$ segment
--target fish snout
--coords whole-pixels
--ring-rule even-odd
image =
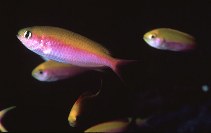
[[[76,127],[76,122],[74,121],[69,121],[69,125],[72,127]]]

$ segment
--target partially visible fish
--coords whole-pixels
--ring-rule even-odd
[[[88,68],[75,66],[70,64],[66,64],[50,60],[38,65],[34,70],[33,68],[32,75],[36,80],[48,82],[56,81],[69,78],[69,77],[73,77],[91,69]]]
[[[146,121],[146,119],[136,118],[135,120],[135,124],[136,126],[141,127]]]
[[[15,108],[15,106],[11,106],[13,107],[10,107],[0,111],[0,131],[3,132],[8,132],[6,128],[3,126],[2,121],[3,118],[7,112]]]
[[[101,87],[98,91],[94,93],[90,91],[85,92],[82,94],[81,94],[72,107],[69,114],[68,119],[70,126],[75,127],[76,127],[78,123],[78,119],[77,118],[83,113],[84,109],[83,106],[84,108],[84,104],[86,104],[87,100],[91,100],[90,99],[95,97],[98,96],[101,91],[102,85],[102,80],[101,83]]]
[[[192,36],[186,33],[176,30],[168,28],[159,28],[150,31],[144,34],[143,39],[152,47],[163,50],[176,51],[186,51],[194,49],[196,46],[195,38]]]
[[[83,36],[78,34],[61,28],[48,26],[33,26],[35,27],[30,27],[22,29],[18,32],[17,38],[30,50],[41,56],[51,60],[83,67],[100,67],[98,68],[105,67],[110,67],[121,79],[120,73],[118,68],[121,64],[125,64],[132,61],[126,60],[116,59],[112,57],[111,56],[109,51],[101,45],[100,44],[89,39]]]
[[[84,131],[85,132],[125,132],[127,129],[132,120],[132,118],[126,118],[128,119],[121,120],[117,120],[105,122],[98,124],[89,128]]]

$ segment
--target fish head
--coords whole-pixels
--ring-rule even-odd
[[[25,47],[41,56],[45,57],[47,55],[45,54],[50,54],[51,50],[50,45],[51,45],[49,41],[48,36],[47,36],[42,28],[32,27],[27,27],[29,28],[24,28],[18,31],[17,37],[22,43]]]
[[[39,67],[36,67],[32,72],[32,76],[36,79],[40,81],[51,81],[51,80],[50,76],[49,71]]]
[[[78,114],[77,110],[71,110],[71,111],[68,118],[69,124],[71,127],[75,127],[77,124],[77,120],[78,116],[77,118]]]
[[[146,43],[152,47],[156,48],[161,49],[162,45],[164,41],[165,40],[161,37],[163,36],[160,36],[158,31],[154,30],[150,31],[144,34],[143,38]]]
[[[25,28],[18,31],[17,38],[21,41],[24,46],[33,51],[34,50],[38,49],[40,45],[39,37],[35,34],[34,33],[32,28],[30,26],[29,28]]]
[[[80,116],[82,112],[82,107],[83,109],[82,105],[83,107],[82,102],[83,104],[83,98],[82,100],[81,95],[76,101],[72,107],[69,114],[68,118],[69,124],[71,127],[76,127],[78,124],[80,120]]]

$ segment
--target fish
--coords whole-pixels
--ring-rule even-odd
[[[98,91],[94,93],[90,91],[85,91],[87,92],[82,93],[73,105],[71,109],[68,117],[69,125],[73,127],[76,127],[78,124],[78,117],[83,113],[84,109],[83,106],[84,108],[84,104],[86,104],[87,100],[89,100],[99,95],[101,91],[102,85],[102,79],[101,81],[101,87]]]
[[[93,67],[98,68],[107,67],[111,68],[121,79],[121,76],[119,70],[119,66],[130,63],[130,62],[134,62],[134,60],[126,60],[114,58],[112,57],[110,52],[104,47],[100,44],[86,37],[74,32],[64,29],[64,28],[48,26],[31,26],[33,27],[24,28],[19,30],[17,36],[17,37],[24,46],[35,53],[39,55],[48,59],[63,63],[70,64],[77,66],[84,67]]]
[[[8,132],[8,130],[3,126],[2,121],[3,118],[7,112],[15,108],[15,106],[13,106],[8,108],[7,108],[0,111],[0,131],[3,132]]]
[[[132,118],[128,118],[126,119],[116,120],[104,122],[100,123],[89,128],[84,131],[85,132],[125,132],[127,129],[132,120]]]
[[[146,119],[136,118],[135,121],[135,125],[139,127],[143,126],[146,122],[148,120]]]
[[[164,50],[174,51],[176,52],[183,51],[187,51],[195,49],[196,45],[196,42],[194,37],[186,33],[176,30],[169,28],[158,28],[153,30],[152,30],[144,34],[143,38],[144,40],[148,45],[157,49]]]
[[[66,79],[72,77],[73,77],[87,71],[91,69],[84,67],[80,67],[69,64],[66,64],[50,60],[49,60],[42,63],[32,70],[32,76],[36,79],[40,81],[48,82],[52,82],[61,80]]]

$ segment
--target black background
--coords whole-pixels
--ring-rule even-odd
[[[11,131],[81,131],[97,123],[109,120],[131,116],[133,117],[150,118],[149,127],[141,128],[136,130],[159,131],[174,131],[179,132],[203,130],[210,131],[210,122],[211,118],[209,112],[210,92],[202,92],[202,85],[211,85],[211,56],[210,52],[211,48],[210,39],[211,23],[210,6],[209,2],[181,1],[152,1],[146,0],[139,3],[125,2],[118,3],[101,1],[80,1],[82,2],[70,1],[66,2],[62,1],[25,1],[1,2],[0,15],[1,32],[0,59],[1,76],[0,110],[14,105],[18,106],[4,117],[4,125]],[[55,26],[67,29],[85,36],[100,43],[110,50],[113,57],[117,58],[126,59],[139,60],[139,62],[131,64],[121,67],[122,75],[125,80],[123,84],[114,73],[109,69],[102,73],[92,71],[73,78],[61,81],[49,83],[39,82],[31,76],[31,70],[44,61],[40,57],[24,47],[16,37],[18,30],[25,27],[41,25]],[[144,42],[142,35],[153,28],[167,27],[175,29],[191,34],[196,38],[197,44],[197,49],[191,52],[183,53],[178,52],[162,51],[151,47]],[[85,112],[81,118],[81,123],[76,129],[69,126],[67,119],[70,109],[79,95],[88,90],[97,90],[100,86],[100,79],[103,79],[102,91],[99,96],[91,100],[87,107]]]

